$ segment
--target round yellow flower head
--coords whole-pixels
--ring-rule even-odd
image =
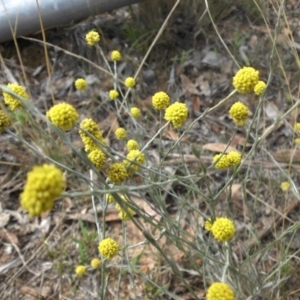
[[[239,154],[239,153],[235,151],[231,151],[231,152],[227,154],[227,159],[229,163],[230,168],[231,167],[235,167],[240,165],[241,161],[241,154]]]
[[[76,122],[79,117],[79,115],[76,110],[73,106],[67,103],[64,102],[62,103],[57,104],[50,108],[46,115],[51,122],[58,127],[63,130],[70,130],[74,126]]]
[[[257,81],[259,82],[255,85],[254,89],[254,93],[257,95],[261,95],[265,90],[266,88],[266,83],[263,81]]]
[[[126,139],[127,135],[127,133],[125,129],[121,127],[120,127],[115,131],[115,135],[118,140],[122,140]]]
[[[300,138],[296,138],[294,141],[294,142],[296,146],[300,146]]]
[[[216,168],[219,169],[228,169],[226,168],[230,167],[230,163],[229,162],[226,154],[220,153],[222,154],[218,154],[213,157],[213,163],[214,163]]]
[[[143,164],[145,160],[145,154],[141,152],[138,150],[131,150],[127,155],[127,159],[129,160],[124,160],[123,163],[126,166],[128,173],[132,174],[133,173],[139,170],[140,167],[132,162],[135,162],[139,164]]]
[[[80,265],[76,267],[75,272],[78,276],[84,276],[86,273],[86,267],[84,265]]]
[[[21,201],[21,205],[24,209],[28,211],[31,216],[39,215],[43,212],[50,210],[53,206],[54,200],[59,197],[65,188],[65,184],[62,172],[54,165],[44,164],[40,166],[35,166],[27,175],[27,180],[24,187],[24,191],[20,194]]]
[[[100,36],[99,33],[93,30],[89,32],[86,35],[86,41],[89,46],[93,46],[97,44],[100,40]]]
[[[221,282],[216,282],[212,284],[208,289],[206,297],[206,300],[235,300],[234,292],[233,291],[228,284]]]
[[[10,125],[10,121],[6,113],[4,113],[1,109],[0,112],[0,133],[2,133],[4,129],[5,128],[9,126]]]
[[[286,192],[287,191],[289,190],[291,185],[290,182],[286,181],[281,183],[281,187],[282,191]]]
[[[130,139],[129,141],[128,139],[127,146],[128,151],[135,150],[139,150],[139,146],[138,142],[132,139]]]
[[[104,152],[99,149],[93,149],[88,155],[88,157],[96,167],[99,170],[105,169],[106,163],[107,158]]]
[[[165,120],[170,121],[175,128],[181,127],[187,118],[188,116],[188,109],[185,103],[181,103],[177,101],[166,108],[165,115],[165,117],[164,115]]]
[[[13,111],[22,107],[23,107],[23,105],[21,101],[16,98],[12,95],[8,94],[10,93],[3,92],[4,101],[6,105],[8,105],[11,110]],[[26,99],[29,99],[29,97],[26,91],[25,92],[25,88],[17,84],[13,84],[10,83],[6,86],[9,88],[15,93],[19,96]]]
[[[115,50],[116,51],[112,51],[111,55],[111,59],[114,61],[120,61],[121,59],[121,53],[119,51]]]
[[[106,194],[106,201],[110,204],[115,202],[115,200],[112,194]]]
[[[211,231],[212,226],[213,224],[211,218],[207,220],[206,219],[204,226],[204,227],[207,231]]]
[[[126,205],[128,213],[118,204],[116,204],[116,208],[119,212],[119,216],[121,220],[127,221],[131,219],[131,217],[134,213],[134,209],[133,211],[128,205]],[[121,198],[124,202],[124,203],[128,202],[128,198],[125,196],[121,196]]]
[[[159,110],[163,110],[167,108],[170,104],[170,97],[164,92],[158,92],[154,94],[152,98],[152,104],[155,109]]]
[[[116,255],[118,255],[117,254],[119,250],[119,246],[117,242],[111,238],[106,238],[99,243],[98,249],[100,253],[104,258],[109,259],[110,259]]]
[[[128,173],[125,166],[123,164],[119,163],[114,163],[112,164],[111,164],[108,170],[107,175],[108,179],[112,182],[116,184],[119,184],[128,178]]]
[[[131,113],[134,118],[137,119],[141,116],[141,112],[139,108],[135,107],[132,107],[131,109]]]
[[[242,103],[240,102],[235,102],[231,107],[229,111],[229,115],[230,115],[234,122],[237,126],[244,126],[246,123],[248,119],[249,111],[247,107]]]
[[[297,133],[300,133],[300,123],[296,123],[294,127],[294,131]]]
[[[124,82],[126,87],[131,88],[133,88],[136,84],[136,82],[134,78],[132,77],[128,77],[124,80],[126,81]]]
[[[102,261],[98,258],[94,258],[93,260],[92,258],[90,265],[91,263],[91,267],[96,269],[101,267],[102,263]]]
[[[80,128],[79,133],[83,142],[85,146],[85,150],[86,152],[94,150],[99,148],[97,144],[93,139],[93,138],[83,131],[84,130],[86,131],[91,135],[97,140],[102,143],[106,142],[105,141],[96,122],[94,121],[90,118],[85,118],[80,124]]]
[[[87,88],[87,84],[88,85],[86,80],[82,78],[80,78],[75,81],[75,86],[77,90],[85,90]]]
[[[213,235],[215,238],[216,239],[221,242],[225,242],[231,239],[234,235],[236,231],[233,221],[227,218],[219,217],[221,218],[216,218],[216,220],[213,224],[211,228],[211,231]]]
[[[259,71],[258,71],[251,67],[243,67],[243,68],[239,70],[233,78],[233,85],[238,92],[244,94],[253,92],[255,87],[259,80]]]
[[[114,100],[119,97],[119,94],[117,90],[110,90],[109,92],[109,96],[110,100]]]

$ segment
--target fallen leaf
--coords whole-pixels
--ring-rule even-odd
[[[197,88],[196,88],[194,83],[192,83],[192,82],[188,77],[183,74],[181,74],[180,77],[182,85],[183,88],[187,90],[190,94],[192,94],[200,96],[201,94]]]
[[[9,243],[11,244],[15,244],[18,245],[19,243],[19,241],[17,237],[14,233],[9,232],[6,230],[0,230],[0,239],[4,240]]]
[[[300,150],[298,149],[282,149],[272,152],[271,153],[272,156],[279,162],[288,162],[286,163],[293,162],[300,162]]]
[[[221,143],[207,143],[209,144],[205,144],[202,148],[206,150],[214,152],[223,153],[225,150],[226,148],[226,152],[224,153],[230,153],[228,152],[234,151],[240,153],[237,149],[231,146],[227,146],[227,144]]]

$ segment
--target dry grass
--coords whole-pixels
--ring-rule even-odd
[[[299,299],[299,285],[299,175],[300,151],[293,143],[298,134],[292,129],[298,120],[299,90],[299,26],[297,17],[300,7],[297,1],[248,1],[228,2],[209,1],[210,18],[204,1],[176,1],[178,2],[168,1],[146,2],[130,9],[128,20],[124,9],[89,22],[84,22],[69,29],[46,32],[47,48],[43,44],[42,37],[38,36],[18,40],[18,46],[7,42],[1,55],[1,84],[5,91],[5,83],[14,81],[26,86],[32,100],[23,111],[11,112],[1,103],[1,108],[9,113],[14,126],[0,137],[1,150],[0,178],[2,193],[0,212],[0,299],[203,299],[210,283],[224,279],[234,289],[237,299]],[[146,147],[147,162],[141,171],[123,185],[115,186],[112,191],[127,194],[136,215],[128,222],[121,222],[114,205],[105,206],[104,194],[111,189],[104,180],[106,173],[95,170],[85,155],[77,127],[65,134],[48,123],[43,115],[53,104],[63,100],[70,102],[80,113],[80,119],[91,117],[100,125],[111,159],[126,156],[125,143],[115,139],[113,132],[118,126],[125,126],[130,136]],[[34,165],[49,161],[58,162],[65,171],[67,189],[51,211],[37,218],[30,218],[20,207],[19,196],[28,172]],[[189,117],[182,129],[176,130],[169,125],[159,132],[164,124],[151,104],[151,95],[160,90],[168,91],[173,102],[178,99],[188,105]],[[120,49],[124,58],[117,68],[123,103],[109,101],[107,93],[115,83],[99,52],[84,45],[84,35],[100,23],[101,46],[107,58],[110,50]],[[239,67],[248,64],[259,70],[262,79],[268,83],[267,92],[261,97],[237,94],[226,98],[232,91],[232,77]],[[119,255],[104,264],[101,270],[89,270],[86,276],[78,278],[73,271],[78,264],[88,265],[92,258],[99,256],[97,246],[103,235],[113,237],[122,247]],[[202,226],[210,216],[226,216],[234,220],[238,232],[228,246],[218,243]],[[242,164],[235,171],[219,171],[211,163],[213,155],[224,151],[228,146],[244,154]],[[237,99],[248,105],[251,112],[248,125],[238,130],[228,116],[228,109]],[[79,77],[87,78],[89,85],[88,91],[79,92],[74,89],[74,80]],[[142,118],[135,124],[127,111],[132,105],[142,108]],[[138,85],[130,93],[122,84],[125,78],[136,75]],[[285,193],[279,188],[282,181],[290,181],[291,189]],[[92,196],[96,202],[96,208],[92,204]],[[90,192],[91,181],[94,185]]]

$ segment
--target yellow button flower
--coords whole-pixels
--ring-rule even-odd
[[[300,123],[296,123],[294,126],[294,130],[296,133],[300,133]]]
[[[241,154],[239,154],[239,153],[235,151],[231,151],[231,152],[227,154],[227,159],[230,167],[235,167],[240,165],[241,161]]]
[[[24,107],[23,106],[22,102],[13,96],[8,93],[4,92],[3,93],[4,101],[6,105],[8,105],[11,110],[13,111],[22,107]],[[26,99],[29,99],[29,97],[24,87],[20,86],[21,85],[9,83],[7,86],[9,88],[15,93],[19,96]]]
[[[242,103],[240,102],[235,102],[231,107],[229,111],[229,114],[233,120],[236,125],[241,127],[245,125],[247,123],[249,112],[248,108]]]
[[[124,82],[126,87],[131,88],[133,88],[136,84],[136,82],[134,78],[132,77],[128,77],[124,80],[126,81]]]
[[[119,51],[115,50],[116,51],[112,51],[111,54],[111,59],[114,61],[120,61],[121,59],[121,53]]]
[[[257,95],[260,95],[265,91],[266,87],[266,83],[262,81],[257,81],[259,82],[255,85],[254,89],[254,93]]]
[[[289,190],[291,185],[290,182],[286,181],[281,183],[281,187],[282,191],[286,192],[287,191]]]
[[[75,272],[78,276],[84,276],[86,273],[86,267],[84,265],[80,265],[76,267]]]
[[[131,109],[131,113],[134,118],[137,119],[141,116],[141,112],[139,108],[135,107],[132,107]]]
[[[109,92],[109,96],[110,100],[114,100],[119,97],[119,94],[117,90],[110,90]]]
[[[97,144],[94,140],[95,139],[102,143],[106,142],[105,141],[96,122],[94,121],[90,118],[85,118],[80,124],[80,128],[79,133],[83,142],[85,146],[85,151],[88,152],[99,148]],[[94,137],[94,139],[84,132],[84,130]]]
[[[243,68],[239,70],[233,78],[233,85],[238,92],[244,94],[253,92],[255,87],[259,80],[259,71],[258,71],[251,67],[243,67]]]
[[[6,113],[4,113],[1,109],[0,112],[0,133],[2,133],[4,129],[5,128],[9,126],[10,125],[10,121]]]
[[[213,224],[211,218],[207,220],[206,219],[204,226],[204,227],[207,231],[211,231],[212,226]]]
[[[296,138],[294,141],[294,143],[296,146],[300,146],[300,138]]]
[[[64,103],[57,104],[50,108],[46,115],[51,122],[58,127],[63,130],[70,130],[74,126],[76,122],[79,117],[79,115],[76,110],[73,106],[67,103],[63,102]]]
[[[135,150],[139,150],[139,146],[138,142],[132,139],[128,140],[128,141],[126,145],[128,150],[128,151]]]
[[[107,158],[104,152],[99,149],[93,149],[88,155],[88,157],[96,167],[99,170],[105,169],[106,163]]]
[[[116,184],[119,184],[127,179],[128,175],[128,173],[125,166],[123,164],[119,163],[113,163],[109,168],[107,174],[108,179],[112,182]]]
[[[152,104],[155,109],[160,110],[165,110],[170,104],[170,97],[164,92],[158,92],[154,94],[152,98]]]
[[[123,163],[126,166],[127,170],[130,175],[135,172],[139,170],[140,167],[137,165],[132,162],[134,162],[139,164],[143,164],[145,160],[145,154],[141,152],[138,150],[132,150],[128,153],[127,158],[127,160],[124,160]]]
[[[218,154],[213,157],[213,163],[214,163],[216,168],[219,169],[226,169],[230,167],[230,164],[227,158],[227,155],[222,153],[220,154]]]
[[[234,292],[233,291],[228,284],[221,282],[216,282],[212,284],[208,289],[206,297],[206,300],[235,300]]]
[[[105,196],[107,203],[109,203],[110,204],[115,202],[115,200],[112,194],[106,194],[106,198]]]
[[[221,218],[216,218],[216,220],[213,224],[211,228],[211,231],[214,237],[220,242],[225,242],[230,240],[234,235],[236,231],[233,221],[227,218],[219,217]]]
[[[99,258],[95,258],[91,260],[91,267],[95,269],[100,268],[102,264],[101,260]]]
[[[104,258],[109,259],[110,259],[116,255],[118,255],[117,254],[119,250],[119,245],[116,241],[111,238],[106,238],[99,243],[98,249],[100,253]]]
[[[59,197],[65,188],[65,184],[62,172],[54,165],[48,164],[44,164],[40,166],[35,166],[27,175],[27,180],[25,184],[23,194],[22,192],[20,196],[21,200],[21,206],[32,216],[39,215],[43,212],[50,210],[53,206],[55,199]]]
[[[116,204],[116,209],[118,210],[120,219],[126,221],[130,220],[134,212],[127,204],[126,206],[126,202],[128,202],[128,198],[126,196],[122,195],[121,198],[123,200],[124,206],[125,204],[128,212],[128,213],[118,204]]]
[[[89,32],[86,35],[86,41],[88,45],[93,46],[97,44],[100,40],[100,36],[99,33],[93,30]]]
[[[121,127],[120,127],[115,131],[115,135],[118,140],[122,140],[126,139],[127,135],[127,133],[125,129]]]
[[[185,103],[181,103],[177,101],[168,107],[167,108],[165,112],[165,117],[164,115],[165,120],[170,121],[175,128],[181,127],[187,118],[188,116],[188,109]]]
[[[80,78],[75,81],[75,86],[77,90],[85,90],[87,88],[87,84],[88,85],[86,80],[82,78]]]

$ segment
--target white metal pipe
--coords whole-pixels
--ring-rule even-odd
[[[44,29],[69,23],[72,21],[78,21],[87,18],[88,16],[95,15],[125,6],[127,6],[144,0],[1,0],[0,5],[0,42],[11,40],[14,34],[16,36],[25,35],[41,31],[42,28],[40,23],[39,12],[41,17]]]

